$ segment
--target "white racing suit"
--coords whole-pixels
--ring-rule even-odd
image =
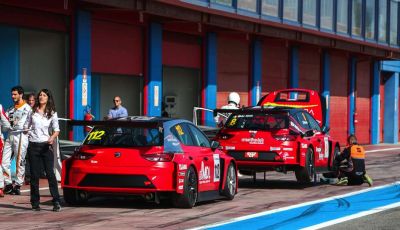
[[[24,102],[21,106],[12,106],[5,112],[8,117],[11,125],[11,129],[8,133],[8,136],[5,142],[4,147],[2,160],[2,164],[1,164],[4,177],[0,176],[0,187],[3,183],[6,185],[12,184],[11,171],[11,161],[15,156],[16,162],[16,177],[15,184],[21,186],[23,185],[25,173],[25,158],[27,153],[28,141],[28,135],[22,132],[25,123],[32,110],[28,104]]]
[[[2,155],[4,144],[4,140],[2,132],[8,132],[10,128],[10,124],[7,116],[1,104],[0,105],[0,145],[0,162],[1,164],[3,153]],[[4,188],[4,181],[3,170],[0,163],[0,190]]]
[[[229,103],[229,104],[222,106],[221,109],[238,109],[238,108],[235,103]],[[217,124],[224,123],[225,123],[226,119],[222,116],[217,115],[217,116],[214,117],[214,119]],[[225,113],[223,114],[229,117],[230,113]]]

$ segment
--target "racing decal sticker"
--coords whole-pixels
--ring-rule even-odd
[[[323,160],[324,158],[324,154],[320,153],[319,154],[319,160]]]
[[[279,151],[282,149],[279,147],[270,147],[270,151]]]
[[[229,126],[234,126],[236,124],[237,120],[237,118],[235,117],[230,121]]]
[[[301,146],[301,148],[306,149],[308,148],[307,144],[302,143]]]
[[[183,190],[183,185],[179,185],[178,188],[179,190]]]
[[[179,170],[187,170],[187,164],[179,164],[178,166]]]
[[[201,163],[201,168],[199,172],[199,184],[209,183],[210,181],[210,167],[205,165],[203,160]]]
[[[179,136],[185,135],[184,134],[182,127],[180,125],[176,125],[175,128]]]
[[[289,153],[285,152],[281,155],[281,156],[283,160],[286,160],[284,161],[294,159],[294,156],[290,156]]]
[[[246,142],[250,144],[260,145],[264,144],[264,138],[243,138],[242,137],[241,142]]]
[[[180,146],[180,143],[178,139],[174,136],[171,134],[170,134],[166,136],[164,140],[165,141],[168,143],[169,143],[173,146]]]
[[[184,172],[186,171],[180,171],[182,172],[178,172],[178,176],[179,176],[183,177],[182,176],[184,177],[186,173]]]
[[[245,152],[245,158],[258,158],[258,152]]]
[[[235,146],[225,146],[225,149],[228,150],[235,150]]]
[[[96,130],[98,131],[91,132],[89,135],[87,140],[89,141],[92,140],[101,140],[103,135],[105,134],[105,131],[101,130]]]
[[[219,154],[213,154],[214,164],[214,175],[213,182],[219,182],[220,180],[220,161]]]
[[[324,137],[324,151],[325,149],[324,153],[324,157],[327,158],[329,157],[329,144],[328,137]]]
[[[293,148],[283,148],[283,151],[293,151]]]
[[[320,153],[322,150],[321,148],[317,147],[316,150],[316,152]]]
[[[185,183],[184,182],[184,179],[178,179],[178,183],[181,184]]]

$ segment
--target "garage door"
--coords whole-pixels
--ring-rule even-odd
[[[345,145],[348,132],[348,71],[348,60],[345,53],[333,52],[331,54],[331,73],[330,84],[331,88],[330,93],[331,98],[330,99],[330,135],[334,138],[338,140],[341,145]]]
[[[320,79],[321,74],[320,63],[321,61],[319,49],[314,47],[302,46],[299,50],[299,87],[309,89],[315,90],[319,92],[320,88]]]
[[[227,103],[227,99],[229,92],[234,91],[239,92],[241,99],[240,105],[248,106],[248,89],[249,73],[248,69],[249,51],[249,46],[247,40],[239,38],[235,39],[222,36],[219,35],[217,40],[217,107],[219,108]]]
[[[262,73],[262,96],[269,92],[287,88],[288,82],[288,49],[284,41],[279,40],[275,39],[267,39],[263,41]]]
[[[357,62],[357,68],[356,89],[357,93],[356,102],[356,113],[357,113],[356,117],[357,123],[355,123],[355,130],[358,141],[361,144],[369,144],[370,142],[370,97],[371,73],[370,71],[371,67],[371,63],[368,59],[364,61]]]

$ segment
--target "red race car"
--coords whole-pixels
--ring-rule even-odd
[[[281,172],[294,171],[298,182],[307,182],[316,181],[316,174],[335,171],[333,163],[334,158],[340,151],[339,143],[328,134],[329,128],[321,126],[322,120],[322,106],[319,94],[315,91],[303,89],[293,89],[276,91],[262,98],[257,106],[235,110],[226,110],[218,109],[213,112],[218,113],[232,113],[216,137],[226,153],[236,159],[239,171],[245,174],[255,175],[255,172],[262,172],[274,170]]]
[[[91,122],[98,125],[93,128],[77,151],[68,159],[63,162],[62,173],[62,186],[65,201],[69,204],[79,204],[87,201],[89,197],[98,194],[133,195],[140,195],[148,200],[158,202],[163,198],[171,198],[175,207],[190,208],[200,201],[222,198],[233,199],[237,191],[237,172],[235,160],[218,149],[220,144],[216,141],[209,141],[205,134],[190,122],[184,120],[164,118],[144,117],[129,117],[113,121]]]

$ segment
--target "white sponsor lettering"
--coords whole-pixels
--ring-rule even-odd
[[[235,146],[225,146],[225,149],[228,150],[235,150]]]
[[[179,170],[187,170],[187,165],[185,164],[179,164]]]
[[[183,185],[181,185],[179,186],[178,187],[179,190],[183,190]]]
[[[250,158],[252,158],[256,156],[257,154],[257,152],[246,152],[246,156]]]
[[[283,151],[293,151],[293,148],[283,148]]]
[[[181,172],[179,172],[178,175],[181,176],[185,176],[185,172],[183,171]]]
[[[242,138],[241,141],[244,142],[248,142],[250,144],[264,144],[264,138]]]
[[[201,184],[205,183],[209,183],[210,181],[210,168],[209,166],[205,166],[203,160],[201,163],[201,168],[199,172],[199,183]]]
[[[282,149],[279,147],[270,147],[270,151],[279,151]]]
[[[179,184],[184,183],[184,179],[178,179],[178,182]]]
[[[319,156],[319,160],[322,160],[324,158],[324,154],[321,154],[320,152]]]
[[[320,153],[322,150],[322,149],[317,147],[316,150],[316,152]]]
[[[305,149],[308,148],[307,144],[301,144],[301,148]]]
[[[91,160],[90,162],[94,164],[97,164],[99,162],[96,160]]]

